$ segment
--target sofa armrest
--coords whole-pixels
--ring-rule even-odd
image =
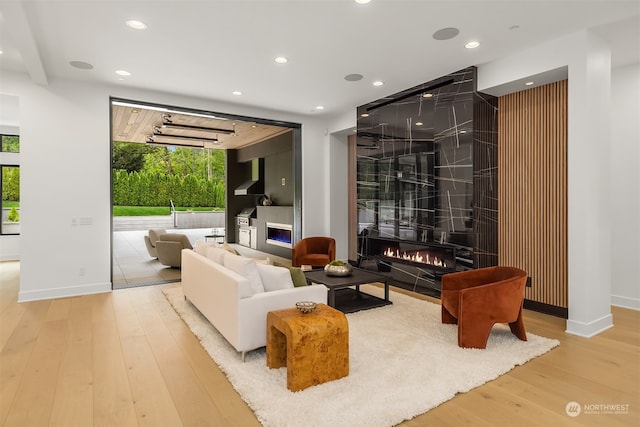
[[[238,341],[239,351],[246,351],[261,347],[266,345],[266,321],[267,313],[271,311],[295,307],[295,303],[299,301],[311,301],[326,304],[327,302],[328,289],[323,285],[312,285],[307,286],[278,290],[256,294],[249,298],[240,299],[238,302]]]

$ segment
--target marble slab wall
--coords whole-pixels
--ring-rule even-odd
[[[463,268],[477,267],[497,264],[497,251],[493,242],[497,241],[497,200],[492,192],[496,190],[497,171],[495,98],[476,92],[476,68],[470,67],[359,107],[357,125],[357,188],[359,233],[366,229],[369,235],[410,241],[443,243],[455,246]]]

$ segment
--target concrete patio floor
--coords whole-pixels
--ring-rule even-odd
[[[172,268],[162,265],[156,258],[152,258],[148,253],[144,241],[144,236],[148,234],[148,230],[138,230],[134,231],[113,231],[113,256],[112,281],[114,289],[163,283],[180,280],[180,269]],[[204,236],[212,233],[211,227],[201,229],[175,229],[167,230],[168,233],[179,233],[187,235],[192,245],[198,240],[204,240]]]

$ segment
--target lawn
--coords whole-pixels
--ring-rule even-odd
[[[113,206],[113,216],[147,216],[166,215],[170,215],[170,208],[167,206],[150,207],[144,206]],[[176,207],[176,211],[218,211],[224,209],[213,207]]]

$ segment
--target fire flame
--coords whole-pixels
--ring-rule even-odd
[[[426,254],[422,254],[418,251],[408,254],[406,251],[400,252],[399,249],[388,248],[383,252],[383,256],[395,258],[418,263],[422,263],[445,268],[447,267],[445,261],[437,257],[433,257],[427,252]]]

